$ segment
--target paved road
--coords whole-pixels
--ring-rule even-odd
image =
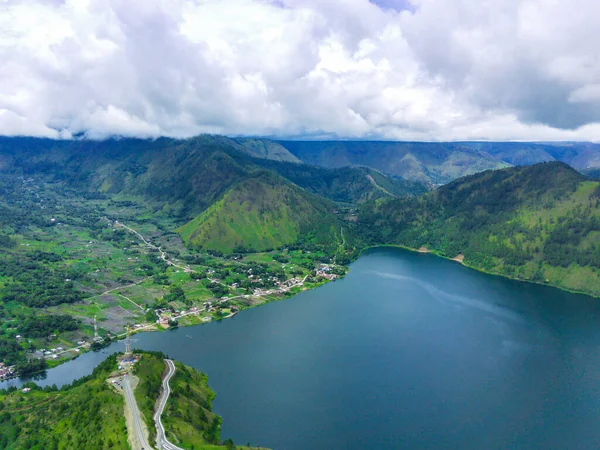
[[[170,394],[170,390],[169,381],[174,374],[176,370],[174,363],[170,359],[165,359],[165,363],[167,364],[167,372],[163,379],[162,386],[162,391],[159,397],[158,405],[154,417],[155,424],[157,431],[157,443],[159,450],[184,450],[168,441],[165,435],[165,431],[161,421],[161,416],[163,412]]]
[[[138,436],[138,442],[140,442],[144,450],[149,450],[154,449],[147,441],[143,431],[142,421],[132,389],[130,383],[130,375],[125,375],[123,379],[123,388],[125,393],[125,397],[128,407],[132,414],[134,422],[135,433],[136,432]]]

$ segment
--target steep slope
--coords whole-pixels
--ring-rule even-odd
[[[459,177],[490,169],[501,168],[510,165],[527,165],[551,161],[562,161],[577,169],[600,167],[600,144],[585,142],[538,143],[534,142],[451,142],[429,143],[401,142],[337,141],[320,142],[302,141],[280,141],[282,145],[304,162],[330,168],[359,165],[375,168],[388,175],[402,177],[409,180],[429,181],[435,183],[446,183]]]
[[[363,208],[359,216],[360,228],[370,242],[397,244],[415,248],[424,247],[448,257],[463,256],[465,264],[491,272],[532,281],[545,282],[561,287],[600,295],[600,183],[585,180],[583,176],[563,163],[552,162],[482,173],[462,178],[420,198],[373,202]]]
[[[18,139],[0,138],[0,152],[4,157],[3,171],[10,171],[27,175],[47,175],[55,179],[63,180],[78,190],[100,191],[112,196],[116,195],[137,196],[174,216],[186,217],[199,213],[211,204],[234,183],[246,177],[254,168],[237,159],[235,155],[242,155],[222,139],[205,136],[190,139],[176,140],[163,138],[155,140],[127,139],[115,139],[103,141],[55,141],[44,139],[22,138]]]
[[[79,189],[96,190],[112,195],[138,196],[155,204],[157,209],[165,209],[169,214],[183,218],[193,216],[204,210],[226,191],[230,186],[262,168],[276,172],[309,191],[336,201],[353,203],[388,195],[410,195],[428,190],[426,185],[391,179],[379,173],[360,168],[354,169],[332,170],[290,162],[276,161],[254,156],[242,150],[239,141],[247,145],[262,145],[269,148],[282,146],[265,140],[240,139],[234,140],[219,136],[204,135],[184,140],[162,139],[152,140],[130,139],[114,139],[102,141],[60,141],[30,138],[0,138],[0,171],[28,174],[46,175],[66,181]],[[371,183],[367,177],[369,173],[378,180],[376,184]]]
[[[600,144],[585,142],[568,142],[546,143],[516,142],[496,142],[492,143],[486,142],[463,143],[473,148],[486,152],[500,160],[504,161],[512,165],[528,165],[541,162],[556,161],[564,162],[577,169],[583,169],[589,167],[600,167]]]
[[[258,164],[277,173],[301,187],[313,193],[327,198],[336,202],[349,203],[360,203],[377,198],[390,197],[399,197],[419,195],[431,189],[430,183],[426,183],[393,178],[387,176],[376,170],[365,167],[346,167],[330,169],[304,164],[278,163],[270,161],[266,162],[260,161]]]
[[[245,138],[235,138],[230,140],[239,145],[241,149],[250,155],[259,158],[276,161],[300,163],[300,160],[280,144],[267,139]]]
[[[170,389],[170,394],[161,418],[167,439],[172,443],[185,449],[219,450],[232,448],[231,445],[222,444],[220,435],[222,419],[212,411],[212,404],[215,394],[209,386],[207,376],[175,360],[176,371],[169,383]],[[162,387],[162,376],[165,370],[164,354],[157,352],[140,352],[141,358],[134,368],[134,374],[140,379],[135,391],[135,395],[138,406],[145,418],[152,436],[157,436],[153,418],[157,399]],[[240,450],[247,450],[246,446],[235,446]],[[260,450],[260,447],[252,447]]]
[[[332,212],[334,205],[322,199],[307,193],[276,175],[263,171],[235,185],[207,210],[178,230],[185,242],[195,248],[229,253],[233,251],[262,251],[295,243],[299,241],[310,242],[332,246],[340,232],[340,226]]]
[[[280,141],[280,143],[303,162],[330,168],[349,166],[367,166],[391,176],[400,177],[407,180],[438,184],[445,183],[462,176],[490,169],[505,167],[508,165],[484,152],[463,144],[453,143],[443,143],[362,141]]]
[[[275,161],[254,157],[238,150],[238,143],[220,136],[200,136],[185,140],[159,139],[155,140],[125,139],[101,141],[55,141],[40,139],[0,139],[0,153],[3,163],[2,171],[15,174],[44,176],[65,181],[76,192],[99,191],[111,198],[147,204],[158,214],[165,214],[182,224],[194,220],[182,229],[186,242],[195,247],[229,252],[234,249],[261,250],[299,242],[300,237],[310,243],[328,244],[332,248],[340,232],[339,226],[329,226],[337,222],[330,211],[336,208],[321,197],[352,204],[372,199],[407,195],[427,191],[423,184],[391,179],[371,169],[361,168],[327,169],[296,163]],[[322,228],[309,224],[308,216],[319,219],[324,224]],[[280,174],[298,186],[286,182],[274,173]]]

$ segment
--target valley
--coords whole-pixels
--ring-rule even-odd
[[[432,183],[459,174],[450,170],[421,181],[401,179],[368,167],[323,168],[302,163],[294,155],[309,144],[272,143],[265,140],[202,136],[186,140],[161,139],[157,140],[57,141],[23,138],[0,138],[0,321],[1,376],[31,376],[124,337],[126,329],[160,331],[230,318],[244,309],[285,298],[345,276],[348,265],[370,246],[395,245],[432,252],[486,272],[600,296],[598,185],[563,163],[555,162],[485,171],[463,177],[432,190]],[[439,161],[458,161],[465,148],[459,146],[458,154],[442,152],[428,170],[435,171]],[[368,143],[348,143],[348,148],[363,149]],[[436,145],[427,145],[422,158],[435,151]],[[487,166],[466,165],[475,172]],[[322,144],[315,143],[313,151],[322,151]],[[380,143],[375,148],[393,149]]]
[[[346,267],[332,264],[327,253],[298,248],[249,254],[199,254],[185,246],[179,236],[170,230],[177,226],[165,215],[152,214],[142,203],[77,197],[62,184],[32,178],[4,177],[3,184],[12,193],[4,197],[9,213],[3,216],[5,230],[11,230],[9,245],[3,247],[1,260],[2,289],[0,345],[0,356],[6,367],[24,376],[67,361],[88,350],[97,349],[125,335],[125,325],[130,324],[133,330],[161,330],[226,318],[244,309],[290,296],[344,274]],[[328,271],[314,271],[318,263]]]

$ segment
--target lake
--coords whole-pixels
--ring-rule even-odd
[[[146,333],[135,336],[134,347],[159,350],[209,375],[210,386],[217,392],[214,411],[223,416],[222,438],[231,437],[238,444],[264,445],[276,449],[585,449],[600,448],[600,301],[550,288],[485,275],[432,255],[413,253],[397,249],[378,249],[367,252],[353,264],[346,278],[289,299],[245,311],[230,320],[163,333]],[[68,364],[52,369],[40,384],[61,384],[86,374],[109,353],[123,350],[123,345],[117,342],[102,353],[89,353]]]

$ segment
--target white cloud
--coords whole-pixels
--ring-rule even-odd
[[[56,137],[85,132],[96,138],[112,134],[131,136],[189,136],[203,132],[287,136],[301,135],[431,140],[491,139],[544,140],[600,140],[600,35],[600,4],[587,0],[574,0],[568,4],[552,0],[274,0],[0,0],[0,135],[23,134]]]

